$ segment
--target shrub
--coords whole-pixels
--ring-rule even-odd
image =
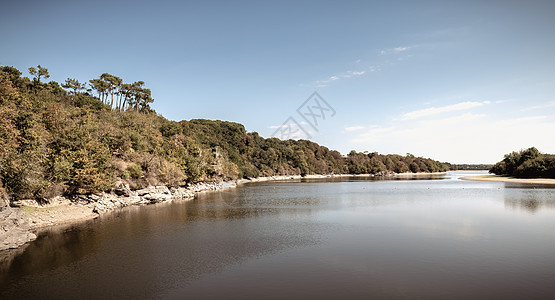
[[[143,175],[142,167],[135,163],[131,163],[126,169],[128,176],[134,179],[138,179],[142,177]]]

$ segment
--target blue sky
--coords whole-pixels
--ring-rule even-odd
[[[0,65],[12,65],[23,71],[39,64],[49,69],[52,80],[63,82],[68,76],[84,82],[106,72],[120,76],[127,82],[142,80],[152,89],[156,111],[172,120],[203,118],[240,122],[249,130],[269,138],[290,116],[307,132],[311,140],[345,153],[352,149],[404,154],[411,153],[453,163],[492,163],[500,160],[505,153],[535,145],[542,152],[555,153],[555,1],[209,1],[91,1],[87,2],[71,1],[30,2],[12,1],[2,5]],[[315,90],[335,110],[313,128],[296,110]]]

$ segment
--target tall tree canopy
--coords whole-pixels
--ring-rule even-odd
[[[42,67],[39,65],[35,68],[36,67],[31,67],[28,69],[29,73],[33,76],[36,81],[36,82],[40,83],[41,76],[42,77],[46,78],[47,80],[50,76],[47,68]]]

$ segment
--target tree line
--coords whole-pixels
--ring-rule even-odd
[[[282,140],[275,138],[264,138],[255,132],[246,132],[243,125],[232,122],[197,119],[176,122],[168,120],[154,112],[149,105],[152,101],[150,90],[143,87],[143,82],[126,84],[118,77],[105,73],[85,84],[69,77],[61,86],[54,81],[44,82],[49,76],[47,68],[39,66],[28,70],[33,79],[24,76],[15,67],[0,67],[0,180],[12,199],[48,199],[58,195],[93,193],[112,189],[116,183],[122,181],[134,188],[156,185],[180,186],[191,182],[235,179],[249,177],[285,175],[332,174],[385,174],[391,172],[435,172],[448,170],[448,166],[437,161],[408,154],[404,156],[352,151],[347,156],[307,140]]]
[[[461,170],[489,170],[494,165],[490,164],[457,164],[445,163],[449,168],[449,170],[454,170],[452,171]]]
[[[514,151],[505,155],[503,160],[497,163],[491,168],[489,172],[498,175],[511,176],[519,178],[555,178],[555,155],[542,153],[534,147],[532,147],[527,149],[516,152]]]
[[[120,77],[107,73],[103,73],[98,78],[89,80],[88,84],[80,82],[74,78],[68,78],[61,85],[54,81],[46,83],[41,82],[41,78],[46,79],[51,78],[47,68],[38,65],[37,67],[28,67],[28,73],[33,76],[32,82],[28,77],[19,77],[23,74],[14,67],[6,66],[2,67],[2,71],[14,85],[20,88],[26,88],[36,93],[45,89],[58,95],[64,93],[75,96],[82,95],[91,95],[95,92],[99,100],[104,104],[109,106],[114,110],[120,111],[131,110],[146,112],[151,111],[150,104],[154,102],[150,89],[144,87],[144,81],[136,81],[132,83],[124,83]],[[67,91],[61,91],[62,88]]]
[[[98,79],[89,80],[91,88],[96,91],[100,100],[105,104],[116,110],[121,111],[132,109],[136,111],[145,111],[150,109],[148,105],[154,101],[151,95],[151,90],[144,87],[144,81],[138,81],[131,83],[123,83],[121,78],[104,72]],[[70,88],[75,91],[75,88],[80,86],[80,84],[77,80],[68,78],[65,85],[61,86],[65,88]]]

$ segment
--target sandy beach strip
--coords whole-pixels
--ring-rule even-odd
[[[480,181],[503,182],[516,183],[539,184],[551,184],[555,185],[555,179],[547,178],[529,178],[531,179],[523,178],[517,178],[504,176],[494,175],[483,175],[481,176],[472,176],[462,177],[459,179],[466,180]]]

